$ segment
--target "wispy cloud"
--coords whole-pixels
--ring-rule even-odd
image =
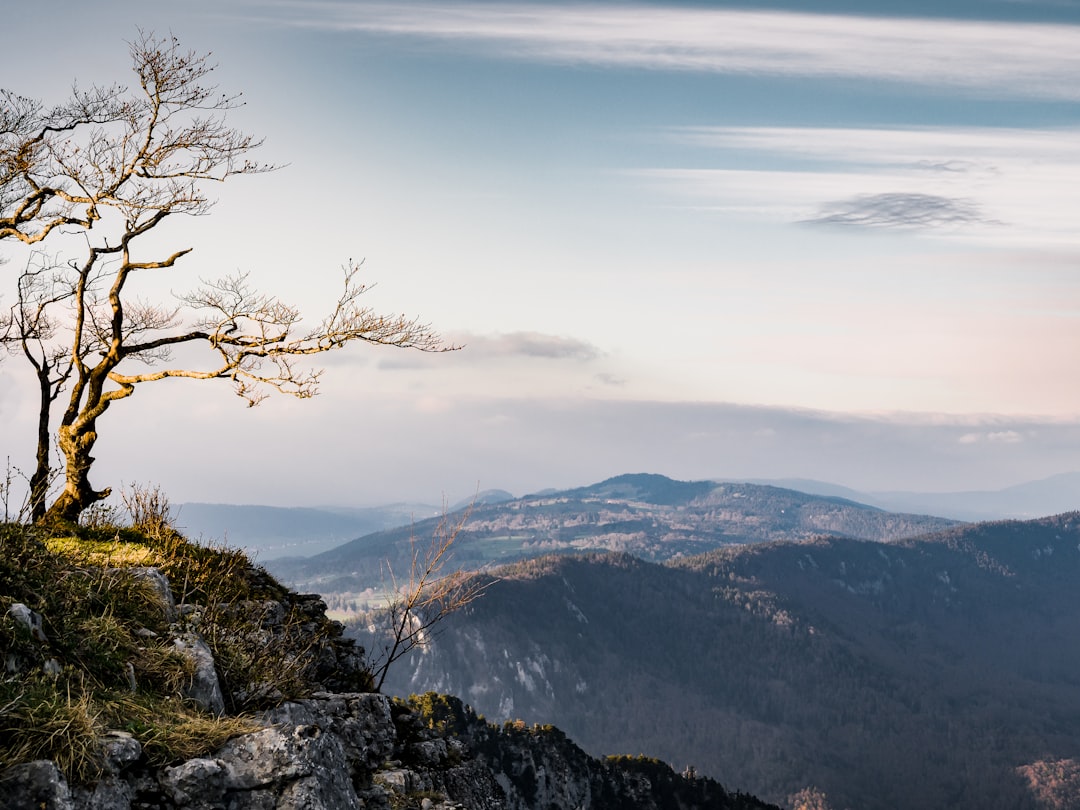
[[[455,338],[466,345],[468,351],[476,357],[523,357],[562,360],[587,361],[599,358],[601,354],[600,350],[592,344],[575,338],[528,331],[488,335],[473,335],[463,334]]]
[[[984,128],[764,128],[698,127],[669,130],[667,138],[710,150],[707,162],[738,165],[739,169],[657,169],[640,173],[642,177],[696,206],[711,207],[784,221],[937,230],[986,241],[1075,246],[1080,240],[1074,224],[1080,213],[1080,130],[1073,128],[1028,130]],[[779,159],[787,168],[775,169]]]
[[[597,382],[605,386],[618,387],[625,386],[626,380],[610,373],[599,373],[593,376]]]
[[[1013,444],[1021,442],[1025,440],[1025,435],[1017,430],[1000,430],[996,431],[976,432],[964,433],[956,439],[959,444],[974,444],[983,442]]]
[[[726,127],[699,126],[670,128],[666,136],[682,143],[717,149],[741,150],[790,156],[818,162],[841,162],[851,165],[887,166],[930,172],[948,171],[989,176],[998,171],[1000,165],[1028,161],[1075,164],[1080,157],[1080,132],[1077,128],[957,127],[849,128],[831,127]]]
[[[637,5],[553,5],[501,3],[431,4],[360,2],[291,2],[267,3],[276,20],[297,26],[437,39],[452,46],[485,47],[496,57],[550,62],[635,68],[725,73],[857,78],[911,83],[936,88],[960,88],[994,96],[1080,99],[1080,47],[1080,26],[841,15],[723,9],[666,8]]]
[[[810,224],[856,227],[913,229],[958,227],[975,224],[987,224],[988,220],[981,214],[978,206],[970,201],[928,194],[912,193],[883,193],[874,195],[864,195],[823,205],[819,215],[805,221]]]
[[[423,368],[434,369],[482,364],[505,359],[532,359],[586,363],[603,357],[603,352],[591,343],[576,338],[530,331],[521,331],[510,333],[478,334],[463,332],[448,335],[449,340],[463,347],[461,351],[446,355],[427,355],[416,353],[389,355],[380,361],[379,368],[385,370],[398,370]]]

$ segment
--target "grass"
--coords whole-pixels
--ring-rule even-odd
[[[257,728],[249,712],[309,693],[319,640],[331,632],[326,622],[313,621],[286,598],[288,592],[238,551],[192,544],[162,521],[151,521],[134,529],[103,525],[53,534],[20,524],[0,524],[0,657],[6,665],[0,676],[0,768],[35,759],[52,759],[69,779],[85,784],[102,774],[101,739],[110,728],[127,731],[139,740],[150,763],[165,764],[212,752],[231,736]],[[196,628],[213,651],[227,704],[227,717],[211,716],[183,696],[193,674],[193,663],[173,647],[171,633]],[[151,565],[167,576],[176,602],[194,606],[177,625],[173,625],[153,581],[141,573]],[[41,615],[45,642],[8,612],[16,602]],[[285,615],[268,628],[264,611],[271,602],[285,603]]]

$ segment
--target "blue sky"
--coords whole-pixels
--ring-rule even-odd
[[[247,105],[230,120],[267,138],[260,157],[285,165],[279,172],[226,183],[213,216],[175,226],[168,243],[197,248],[182,270],[189,278],[246,268],[266,288],[318,315],[346,258],[365,258],[375,308],[420,314],[466,349],[436,357],[361,349],[327,359],[322,397],[312,402],[271,401],[248,413],[223,385],[147,385],[103,419],[99,482],[157,480],[177,499],[309,504],[455,499],[492,486],[520,493],[637,470],[680,477],[812,477],[865,489],[966,489],[1002,486],[1080,467],[1080,58],[1080,2],[808,3],[584,3],[155,2],[43,3],[17,8],[2,34],[1,84],[28,95],[57,99],[77,76],[81,83],[123,81],[135,27],[175,33],[188,48],[213,51],[222,88],[243,91]],[[15,360],[0,365],[0,406],[5,450],[29,463],[29,426],[35,405]]]

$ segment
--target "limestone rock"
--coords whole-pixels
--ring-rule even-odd
[[[72,791],[73,805],[77,810],[132,810],[132,804],[138,791],[133,783],[125,779],[114,776],[108,776],[89,788],[76,788]]]
[[[428,703],[442,715],[422,717],[377,693],[322,694],[291,702],[261,714],[262,729],[233,738],[213,754],[155,770],[146,764],[137,740],[119,731],[104,739],[106,777],[96,784],[70,789],[52,762],[35,762],[17,766],[0,775],[0,807],[63,810],[388,810],[613,810],[630,807],[646,810],[675,807],[685,810],[765,810],[769,807],[748,797],[730,795],[712,780],[681,776],[655,760],[600,761],[589,756],[555,729],[514,725],[499,728],[489,725],[456,699],[443,697]]]
[[[133,577],[145,580],[152,586],[157,595],[163,613],[164,623],[169,624],[177,621],[178,612],[168,580],[162,572],[156,567],[135,567],[128,570]]]
[[[37,810],[77,810],[74,805],[68,785],[54,763],[44,760],[40,760],[15,766],[9,769],[0,776],[0,807],[9,808],[33,808]]]
[[[194,632],[186,632],[174,639],[173,645],[177,651],[191,659],[194,664],[194,675],[184,694],[207,711],[216,715],[222,715],[225,709],[223,696],[218,677],[212,652],[203,639]]]
[[[196,808],[218,806],[225,796],[226,768],[219,760],[205,758],[195,758],[187,761],[177,766],[165,768],[158,779],[164,793],[178,806]]]
[[[120,773],[140,759],[142,755],[142,745],[130,733],[118,730],[111,730],[102,738],[103,760],[104,769],[109,773],[114,775]]]
[[[43,617],[23,603],[15,602],[9,608],[7,612],[14,620],[28,631],[34,639],[46,644],[48,640],[43,628]]]

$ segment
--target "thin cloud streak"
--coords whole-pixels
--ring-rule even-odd
[[[793,127],[700,127],[670,128],[664,135],[678,142],[716,149],[745,150],[830,162],[838,160],[851,164],[903,167],[933,171],[945,170],[994,174],[1000,165],[1032,162],[1075,165],[1080,161],[1080,128],[1068,127],[1045,129],[1028,128],[956,127],[853,128]]]
[[[602,353],[598,348],[587,342],[574,338],[531,331],[522,331],[510,333],[491,335],[472,335],[463,333],[453,338],[464,344],[469,352],[476,356],[517,356],[561,360],[589,361],[599,358]]]
[[[459,332],[446,336],[449,341],[462,348],[458,351],[448,356],[413,353],[387,357],[380,360],[378,367],[383,370],[424,369],[435,370],[468,366],[487,366],[493,361],[509,359],[518,360],[522,359],[586,363],[603,358],[604,353],[597,347],[586,341],[575,338],[532,331],[520,331],[508,333],[482,334]]]
[[[678,9],[642,6],[553,6],[506,4],[429,5],[421,4],[283,2],[266,6],[280,15],[271,21],[299,27],[430,38],[453,44],[487,43],[497,57],[559,63],[738,74],[882,80],[936,88],[949,87],[992,96],[1080,99],[1080,87],[1074,79],[1080,72],[1080,25],[992,22],[710,9]]]
[[[869,129],[865,128],[698,127],[669,129],[662,137],[731,155],[739,169],[661,169],[641,171],[638,176],[695,205],[787,222],[838,222],[869,225],[918,226],[987,242],[1035,245],[1078,245],[1075,221],[1080,209],[1080,131],[1075,128],[1050,129],[938,128]],[[790,169],[754,169],[754,163],[771,167],[778,156],[795,165]]]

